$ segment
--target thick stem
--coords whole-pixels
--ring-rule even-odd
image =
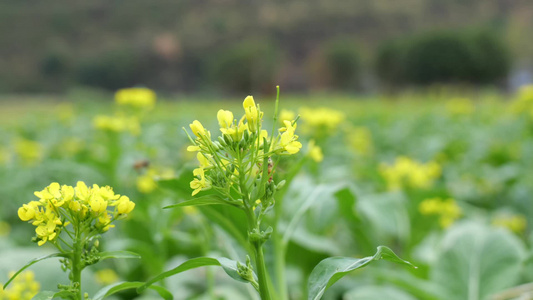
[[[260,296],[262,300],[271,300],[268,282],[267,278],[267,274],[262,247],[256,243],[254,246],[255,250],[256,264],[259,287]]]

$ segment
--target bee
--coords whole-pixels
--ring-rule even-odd
[[[139,172],[143,170],[144,169],[148,168],[150,164],[149,160],[138,160],[140,161],[136,161],[133,165],[133,168],[137,171]]]

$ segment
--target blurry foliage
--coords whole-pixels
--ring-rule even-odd
[[[487,31],[433,31],[422,35],[418,35],[405,40],[389,41],[383,43],[378,52],[376,64],[377,72],[382,81],[392,85],[411,84],[452,83],[490,84],[499,83],[509,73],[511,62],[508,47],[497,34]]]
[[[275,78],[277,69],[280,65],[279,60],[279,51],[273,43],[265,41],[255,41],[251,40],[232,45],[222,50],[208,62],[209,74],[211,81],[216,85],[227,91],[249,93],[253,90],[258,90],[260,91],[268,89],[275,85]]]
[[[165,0],[137,1],[127,3],[96,0],[90,2],[77,2],[58,0],[52,3],[38,2],[4,1],[0,7],[0,41],[5,47],[0,48],[0,92],[32,92],[63,91],[79,85],[89,85],[109,89],[139,83],[167,91],[200,91],[225,84],[212,79],[208,59],[227,56],[228,45],[238,46],[241,42],[268,37],[282,59],[275,61],[276,67],[283,67],[276,75],[284,79],[284,85],[299,90],[312,89],[325,82],[313,78],[324,76],[331,71],[342,79],[331,81],[343,89],[346,70],[355,68],[355,63],[343,64],[340,73],[338,62],[347,60],[347,52],[331,50],[329,72],[323,68],[314,69],[317,73],[309,74],[307,66],[315,51],[329,47],[327,42],[338,36],[348,36],[370,54],[368,58],[382,62],[404,53],[395,51],[392,46],[380,51],[376,51],[383,41],[434,28],[467,28],[471,26],[488,26],[502,33],[509,48],[519,58],[532,58],[532,40],[524,38],[531,30],[533,21],[527,0],[510,1],[431,1],[427,0],[392,3],[386,0],[364,1],[318,0],[311,4],[306,1],[243,2],[239,1],[169,1]],[[487,36],[467,48],[482,47],[485,54],[476,55],[479,64],[492,70],[476,70],[480,82],[490,82],[505,61],[495,63],[494,54],[499,52],[500,46],[492,46],[491,38]],[[388,82],[403,83],[388,77],[401,78],[399,65],[391,63],[378,63],[378,72]],[[165,35],[172,36],[172,59],[167,59],[160,52],[149,50],[157,46],[159,37]],[[138,60],[149,65],[141,67],[145,77],[124,73],[139,72]],[[257,75],[246,82],[235,83],[238,87],[249,85],[261,76]],[[254,66],[253,73],[269,73],[261,68],[256,71]],[[113,71],[113,67],[125,67],[126,71]],[[270,57],[263,64],[270,67]],[[456,44],[458,53],[465,50]],[[54,50],[61,45],[66,51]],[[146,50],[131,50],[140,46]],[[114,52],[134,52],[128,55]],[[105,58],[109,66],[99,60]]]
[[[142,83],[144,78],[147,74],[142,71],[145,66],[143,58],[140,54],[132,49],[125,48],[123,49],[116,49],[103,52],[88,58],[81,62],[76,71],[77,79],[80,84],[113,90]]]
[[[353,40],[347,39],[337,40],[330,42],[325,45],[324,54],[327,72],[329,77],[328,86],[341,89],[352,89],[356,86],[360,70],[361,61],[357,46]]]

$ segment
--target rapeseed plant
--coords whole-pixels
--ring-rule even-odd
[[[89,188],[84,182],[79,181],[75,186],[61,185],[55,181],[42,190],[34,193],[38,200],[31,201],[18,209],[18,215],[21,220],[29,222],[36,227],[34,241],[40,246],[50,242],[59,252],[50,257],[62,257],[62,268],[69,271],[70,286],[60,286],[62,292],[69,294],[72,299],[81,299],[81,273],[84,268],[99,261],[102,255],[98,249],[98,237],[116,225],[112,224],[117,220],[123,219],[134,209],[135,205],[127,196],[115,194],[111,187],[94,185]],[[18,274],[17,272],[6,285]]]
[[[263,216],[275,205],[274,194],[283,185],[284,181],[276,182],[273,177],[279,156],[297,154],[302,147],[296,134],[297,125],[296,120],[283,120],[283,126],[276,132],[263,129],[263,113],[252,96],[247,96],[243,102],[244,115],[237,120],[231,111],[220,109],[217,114],[221,135],[213,140],[211,134],[197,119],[190,124],[190,128],[195,138],[189,137],[192,144],[187,150],[197,152],[198,168],[194,169],[193,173],[196,177],[190,184],[193,196],[203,191],[212,190],[218,199],[224,203],[237,207],[243,210],[247,216],[249,240],[253,253],[257,271],[258,283],[252,275],[252,267],[249,259],[246,265],[239,265],[239,273],[242,278],[248,281],[258,289],[262,299],[270,299],[270,294],[264,260],[262,245],[271,236],[272,228],[262,231],[261,226]],[[311,157],[317,160],[323,159],[320,148],[314,146],[309,149]]]

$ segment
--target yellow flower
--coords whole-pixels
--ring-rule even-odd
[[[39,292],[40,288],[40,284],[35,279],[35,274],[31,271],[24,271],[15,278],[9,287],[5,290],[2,289],[2,284],[0,284],[0,300],[30,300]],[[12,277],[16,272],[10,272],[8,277]]]
[[[301,142],[296,141],[298,138],[298,136],[294,134],[296,129],[296,125],[295,123],[294,127],[290,121],[284,121],[285,127],[281,128],[280,131],[283,132],[280,138],[279,146],[290,154],[294,154],[298,152],[302,146]]]
[[[119,200],[118,199],[117,212],[120,214],[128,214],[134,209],[135,205],[135,203],[131,201],[130,201],[129,197],[125,196],[121,196]]]
[[[90,196],[89,204],[91,209],[94,213],[99,214],[105,211],[106,211],[108,203],[98,194],[96,194],[91,197]]]
[[[207,131],[206,130],[201,123],[197,120],[195,120],[191,125],[190,123],[190,127],[193,133],[198,137],[206,136],[207,135]]]
[[[309,156],[316,162],[321,162],[323,159],[324,157],[321,148],[317,145],[316,144],[314,140],[311,140],[309,143],[308,150],[309,148],[308,152]]]
[[[111,227],[112,228],[116,226],[111,224],[112,220],[112,216],[110,214],[104,213],[106,214],[101,214],[98,218],[96,223],[95,226],[104,232],[108,231]]]
[[[435,215],[439,216],[439,224],[442,228],[446,228],[453,224],[460,216],[462,214],[461,209],[457,204],[455,200],[450,198],[443,201],[441,198],[430,198],[426,199],[419,204],[419,210],[421,214],[429,216],[430,215]]]
[[[424,188],[428,188],[433,184],[434,180],[440,176],[441,172],[440,165],[435,162],[430,162],[426,164],[422,164],[407,157],[399,156],[393,165],[381,164],[379,171],[387,183],[389,190],[395,190],[403,188],[401,187]]]
[[[147,173],[147,174],[142,175],[137,178],[136,183],[137,188],[141,193],[145,193],[145,194],[153,192],[157,187],[157,184],[154,179],[153,176]]]
[[[110,224],[114,220],[107,210],[108,206],[117,206],[116,210],[119,215],[131,212],[135,205],[128,197],[119,195],[114,193],[112,188],[108,186],[99,186],[95,184],[89,188],[84,182],[78,181],[76,187],[65,185],[61,186],[55,182],[46,187],[41,191],[33,193],[39,198],[39,201],[31,201],[18,209],[18,215],[21,220],[26,221],[31,221],[34,226],[39,247],[49,241],[55,241],[57,236],[61,233],[62,229],[71,223],[65,221],[73,218],[85,224],[78,224],[75,226],[85,226],[88,228],[95,226],[103,232],[114,226]]]
[[[289,110],[282,109],[280,112],[279,117],[280,122],[283,124],[284,121],[289,121],[294,120],[296,116],[294,112]]]
[[[513,232],[518,233],[523,233],[527,226],[527,222],[526,218],[522,215],[516,214],[502,214],[497,216],[493,219],[492,224],[495,226],[506,228]]]
[[[106,131],[117,132],[129,132],[134,135],[138,135],[140,132],[140,124],[138,118],[134,116],[124,116],[118,115],[114,116],[98,115],[93,120],[93,124],[95,128]]]
[[[230,128],[233,124],[234,119],[233,114],[231,111],[223,110],[222,109],[218,111],[217,116],[218,121],[220,126],[220,128],[226,128],[224,129]]]
[[[17,155],[24,163],[29,164],[33,164],[39,162],[42,158],[43,150],[41,145],[37,142],[25,139],[17,139],[14,144],[14,148]]]
[[[28,221],[34,218],[36,214],[37,212],[38,214],[38,205],[40,205],[40,203],[36,201],[31,201],[31,202],[27,204],[23,204],[23,206],[18,209],[18,214],[19,218],[23,221]]]
[[[145,88],[125,88],[127,89],[122,89],[116,92],[115,97],[116,102],[120,105],[126,105],[138,108],[150,109],[154,107],[156,99],[156,94],[152,90]]]
[[[197,194],[202,190],[204,190],[210,188],[210,183],[206,180],[205,175],[204,169],[202,168],[198,168],[193,171],[194,175],[198,177],[194,179],[194,180],[190,182],[190,186],[193,190],[192,195],[193,196]]]
[[[258,108],[255,103],[253,96],[247,96],[243,102],[243,107],[245,111],[246,121],[247,119],[248,124],[248,128],[251,132],[255,132],[257,129],[258,122],[260,121],[262,117],[262,113]]]
[[[313,108],[304,108],[306,107],[300,109],[300,114],[301,118],[304,122],[304,126],[303,128],[306,132],[315,134],[318,133],[324,134],[326,133],[330,133],[338,128],[340,124],[344,121],[346,117],[344,113],[333,109],[324,107],[312,109]]]
[[[119,281],[119,277],[114,270],[110,269],[103,269],[95,272],[95,277],[97,282],[103,285],[109,285]]]

